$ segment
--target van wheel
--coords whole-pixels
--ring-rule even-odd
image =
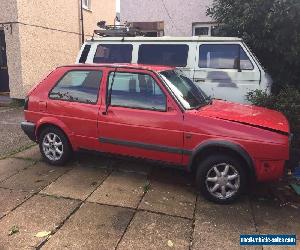
[[[39,137],[39,148],[44,160],[48,163],[52,165],[64,165],[69,159],[71,155],[72,150],[67,137],[66,136],[61,130],[55,127],[45,127],[47,128],[43,129]]]
[[[243,192],[245,188],[246,184],[246,173],[240,161],[234,157],[222,154],[212,155],[207,158],[200,163],[197,170],[196,179],[197,185],[200,191],[204,197],[211,201],[222,204],[226,204],[231,203],[237,199]]]

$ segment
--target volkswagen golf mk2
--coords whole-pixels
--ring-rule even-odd
[[[238,198],[251,180],[270,181],[278,179],[283,175],[285,163],[289,157],[289,125],[286,119],[281,113],[256,106],[238,104],[220,100],[211,99],[178,69],[172,67],[144,65],[131,65],[95,64],[93,65],[76,65],[59,67],[30,91],[25,101],[25,120],[21,125],[25,133],[34,141],[39,143],[41,153],[45,161],[54,165],[64,164],[74,152],[81,150],[90,150],[160,161],[174,166],[178,166],[194,174],[196,183],[200,191],[207,199],[220,203],[229,203]]]

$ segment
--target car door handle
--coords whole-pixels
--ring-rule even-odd
[[[205,79],[203,78],[199,78],[194,80],[196,81],[194,82],[205,82]]]

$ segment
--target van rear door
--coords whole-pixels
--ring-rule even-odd
[[[243,103],[246,102],[245,96],[250,90],[260,89],[261,73],[254,59],[241,42],[200,42],[197,47],[196,60],[194,74],[194,81],[209,95],[214,98]]]

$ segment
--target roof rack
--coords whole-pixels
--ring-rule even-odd
[[[97,23],[97,26],[101,29],[95,30],[94,29],[94,34],[105,37],[129,37],[142,36],[145,34],[138,29],[139,28],[135,28],[130,25],[126,23],[125,25],[106,25],[106,23],[105,21],[101,21]]]

